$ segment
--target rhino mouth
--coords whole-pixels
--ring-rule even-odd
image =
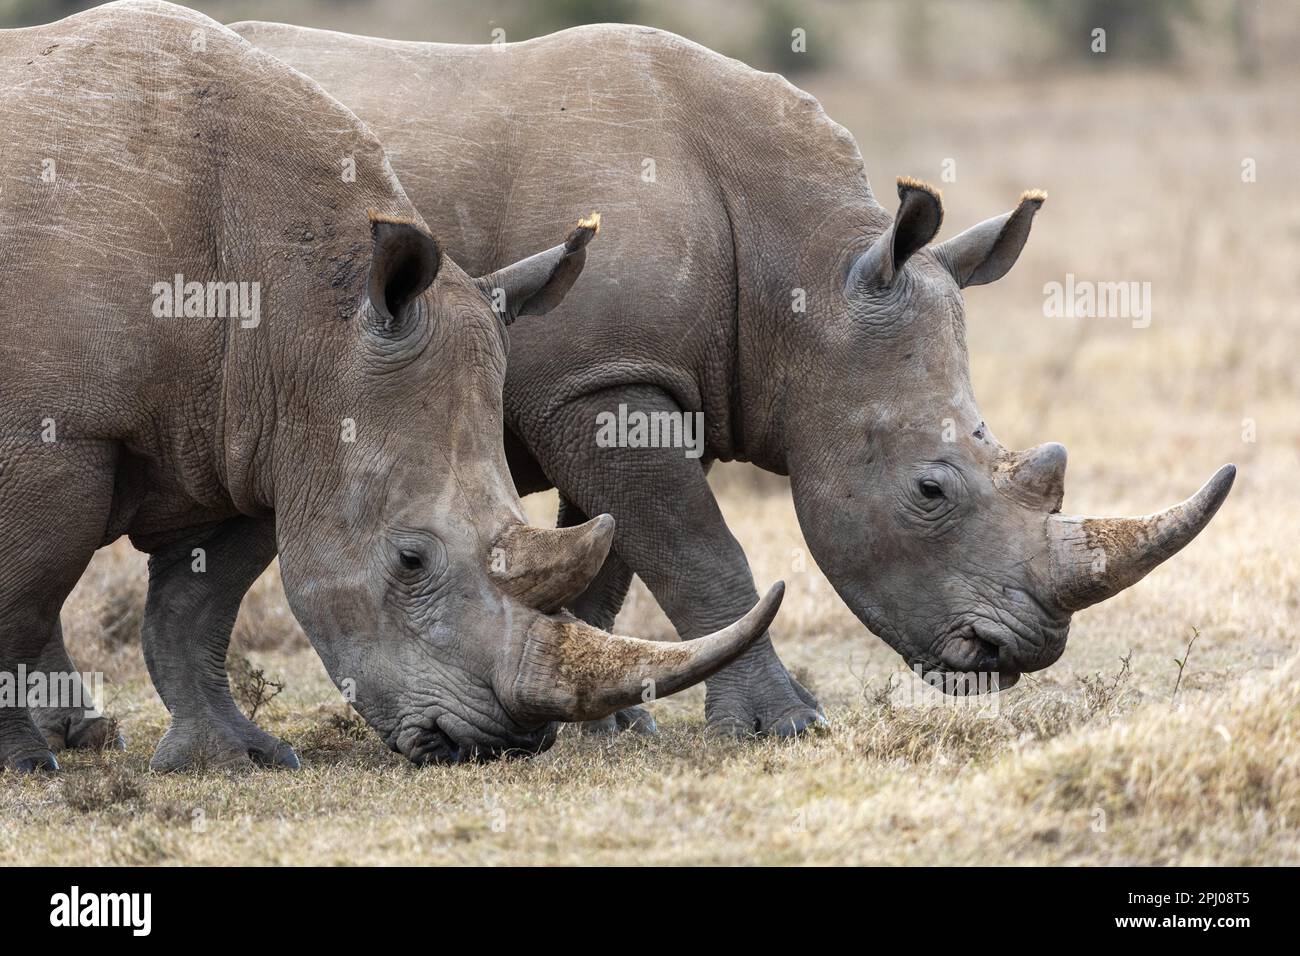
[[[417,728],[414,732],[401,734],[393,748],[417,766],[480,763],[506,758],[534,756],[548,749],[555,740],[555,725],[548,725],[537,732],[489,742],[482,740],[461,740],[446,731],[436,722],[430,726]]]
[[[1020,680],[1021,672],[1013,670],[959,671],[940,667],[926,669],[918,667],[918,674],[926,684],[939,690],[945,695],[951,697],[972,697],[1000,693],[1016,685]]]
[[[1021,676],[1020,672],[1012,670],[992,671],[954,671],[943,668],[932,668],[921,672],[922,680],[951,697],[970,697],[998,693],[1006,690],[1018,683]]]
[[[919,667],[921,678],[950,696],[971,696],[1005,690],[1017,684],[1022,672],[1015,666],[1012,649],[1016,636],[1006,629],[979,622],[965,624],[950,634],[944,641],[937,666]]]
[[[416,766],[463,763],[471,759],[471,748],[463,747],[438,727],[423,729],[419,734],[402,739],[395,748]]]
[[[967,625],[958,633],[948,639],[941,655],[941,664],[955,671],[995,672],[999,670],[1000,659],[1005,656],[1001,644],[986,632],[974,625]]]

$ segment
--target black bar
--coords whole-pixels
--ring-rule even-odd
[[[1275,869],[819,869],[677,870],[671,873],[635,869],[501,870],[102,868],[66,869],[9,869],[0,874],[0,906],[7,942],[38,935],[109,939],[128,945],[147,939],[217,945],[292,936],[295,942],[316,939],[330,946],[372,944],[398,922],[436,942],[443,926],[487,923],[494,943],[519,930],[522,942],[557,915],[564,925],[551,926],[600,946],[599,927],[608,919],[623,933],[663,936],[662,920],[683,920],[682,933],[748,934],[762,926],[830,940],[848,934],[866,943],[903,934],[920,942],[1013,938],[1029,943],[1039,931],[1072,943],[1101,937],[1186,942],[1194,936],[1230,945],[1247,932],[1287,932],[1294,873]],[[87,897],[103,894],[149,893],[149,936],[136,936],[132,925],[75,928],[51,925],[62,897],[70,904],[73,885],[84,911]],[[124,914],[143,915],[143,896],[137,908]]]

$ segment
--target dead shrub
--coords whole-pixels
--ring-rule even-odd
[[[256,667],[242,654],[232,653],[228,656],[227,667],[232,693],[235,699],[250,720],[255,720],[257,713],[285,690],[285,682],[275,680],[267,676],[262,668]]]

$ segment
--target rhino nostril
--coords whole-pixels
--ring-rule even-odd
[[[979,650],[976,661],[975,670],[983,672],[991,672],[999,670],[1001,650],[997,644],[983,638],[975,637],[973,640]]]

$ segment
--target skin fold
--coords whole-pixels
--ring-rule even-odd
[[[74,671],[59,630],[59,610],[95,550],[125,535],[152,557],[142,650],[173,723],[152,759],[155,769],[257,763],[297,766],[292,749],[243,718],[231,698],[224,666],[229,636],[244,591],[278,553],[288,602],[336,684],[388,745],[418,763],[535,752],[551,745],[558,722],[594,719],[706,678],[763,634],[780,602],[779,585],[742,620],[689,647],[613,637],[560,610],[596,574],[610,546],[614,522],[605,514],[565,532],[526,528],[500,440],[507,324],[555,305],[583,268],[596,224],[579,224],[556,246],[568,217],[515,265],[499,260],[485,279],[470,278],[432,238],[372,133],[317,85],[204,16],[163,2],[112,3],[48,26],[0,32],[0,135],[7,151],[0,184],[0,496],[0,673]],[[111,745],[114,725],[79,705],[0,707],[0,768],[57,769],[56,749]],[[158,307],[176,275],[195,283],[245,283],[258,289],[257,315]]]
[[[744,553],[726,526],[705,478],[710,462],[741,460],[789,477],[800,523],[817,562],[854,613],[917,670],[945,679],[967,673],[994,675],[1004,686],[1060,657],[1072,613],[1131,584],[1198,534],[1225,498],[1235,473],[1228,465],[1192,500],[1146,519],[1070,519],[1059,515],[1066,451],[1054,443],[1016,453],[1000,446],[977,408],[969,381],[962,288],[994,281],[1014,264],[1045,195],[1028,191],[1011,211],[932,246],[944,214],[937,190],[901,179],[894,216],[873,195],[857,145],[806,92],[678,37],[646,27],[586,26],[521,43],[469,46],[374,39],[251,21],[232,28],[307,74],[356,112],[382,140],[413,201],[457,259],[485,271],[538,244],[538,224],[597,207],[606,223],[593,263],[559,309],[562,327],[523,327],[513,338],[505,392],[506,447],[519,492],[559,488],[561,526],[604,512],[618,520],[612,554],[589,590],[570,606],[587,621],[610,627],[634,572],[642,578],[685,640],[752,606],[757,594]],[[734,733],[794,734],[821,721],[817,702],[790,676],[766,638],[709,682],[705,708],[711,727]],[[675,448],[600,447],[595,440],[597,418],[622,406],[648,413],[704,413],[706,446],[698,460]]]

